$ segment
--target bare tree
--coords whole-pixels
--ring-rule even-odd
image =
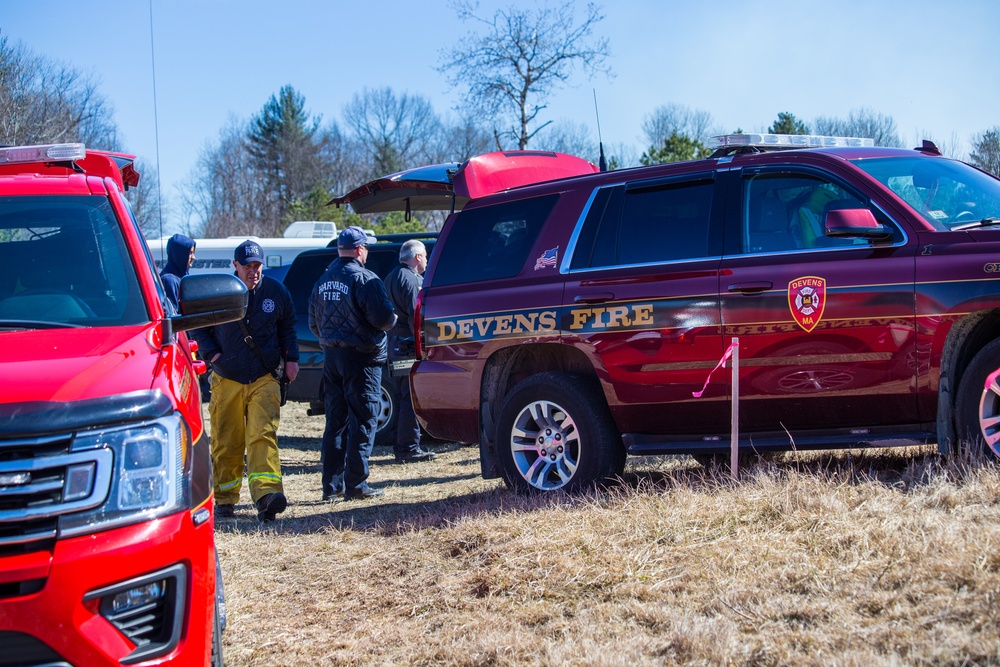
[[[972,136],[972,142],[973,148],[970,158],[971,163],[988,172],[1000,178],[1000,126],[995,126],[982,133]]]
[[[420,95],[396,94],[389,86],[372,90],[364,89],[360,94],[356,93],[344,108],[344,118],[356,141],[365,148],[369,160],[370,176],[380,176],[430,162],[442,128],[441,124],[429,101]]]
[[[125,194],[131,205],[132,210],[143,234],[148,238],[153,239],[158,238],[163,235],[162,225],[163,217],[166,212],[160,195],[158,173],[153,165],[136,160],[135,168],[140,174],[139,186],[130,188]]]
[[[111,105],[99,92],[96,84],[73,68],[33,54],[21,45],[11,46],[6,36],[0,39],[0,143],[15,145],[67,142],[83,142],[89,147],[110,150],[121,150],[119,134]]]
[[[812,124],[814,132],[819,135],[872,138],[877,146],[894,147],[903,147],[904,145],[899,136],[894,119],[890,116],[882,114],[870,108],[861,108],[850,111],[847,119],[828,117],[819,117]]]
[[[462,162],[467,159],[494,150],[494,143],[491,133],[473,114],[465,113],[454,120],[445,122],[443,131],[440,137],[440,143],[435,152],[434,163],[455,162]]]
[[[326,168],[325,182],[327,191],[336,194],[345,194],[369,177],[368,156],[360,141],[353,140],[344,133],[339,124],[332,120],[322,131],[320,156]]]
[[[634,145],[618,142],[606,146],[607,161],[609,170],[633,167],[641,165],[641,155]]]
[[[490,19],[477,14],[478,4],[467,0],[459,0],[453,5],[461,19],[475,21],[483,31],[466,35],[451,51],[444,53],[439,71],[450,73],[450,85],[468,87],[466,98],[469,107],[482,117],[492,119],[494,139],[499,150],[508,141],[516,142],[519,149],[525,149],[531,140],[548,122],[538,123],[540,113],[545,109],[548,95],[567,82],[576,67],[580,66],[589,74],[602,72],[611,75],[606,63],[609,53],[608,39],[593,37],[594,28],[604,17],[596,4],[588,3],[583,21],[576,22],[574,0],[567,0],[555,8],[544,7],[531,11],[514,6],[498,9]]]
[[[250,154],[247,146],[248,124],[231,117],[227,124],[220,132],[218,141],[203,148],[187,185],[184,189],[183,208],[188,220],[187,229],[195,235],[211,238],[242,235],[277,236],[281,225],[276,199],[267,192],[266,184],[268,175],[259,172],[257,160]]]
[[[577,156],[597,163],[599,159],[599,151],[597,143],[591,137],[590,130],[586,124],[567,121],[562,121],[552,124],[547,127],[536,136],[539,148]]]
[[[294,219],[323,219],[332,188],[354,181],[356,158],[335,123],[324,129],[305,109],[305,99],[290,86],[283,86],[248,123],[231,116],[215,142],[204,146],[186,185],[182,208],[188,231],[198,236],[217,237],[254,235],[278,237]]]
[[[671,103],[657,107],[643,120],[642,127],[646,142],[650,146],[659,147],[673,135],[686,136],[704,144],[711,136],[722,133],[717,129],[710,113],[702,110],[695,110],[680,104]]]

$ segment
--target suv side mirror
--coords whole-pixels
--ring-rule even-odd
[[[245,285],[235,275],[201,274],[182,277],[179,292],[179,308],[182,314],[171,316],[170,321],[173,331],[184,331],[239,320],[244,316],[248,301],[248,293]]]
[[[879,223],[875,218],[873,213],[868,208],[855,208],[851,209],[837,209],[827,212],[824,223],[826,236],[833,238],[861,238],[876,241],[883,241],[890,240],[893,234],[891,229]]]

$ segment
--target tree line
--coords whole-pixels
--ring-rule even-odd
[[[294,220],[334,220],[338,225],[361,224],[382,233],[439,228],[443,218],[431,212],[415,212],[409,221],[400,213],[364,217],[326,204],[330,199],[374,178],[421,165],[460,161],[491,150],[540,148],[573,154],[595,161],[599,150],[587,127],[544,119],[547,100],[577,74],[610,75],[608,41],[595,33],[604,17],[599,6],[589,3],[581,12],[573,0],[533,9],[507,7],[483,16],[473,0],[453,0],[451,7],[473,28],[443,55],[437,69],[454,86],[464,90],[464,106],[442,117],[425,96],[381,87],[356,92],[342,110],[340,120],[326,120],[308,109],[305,97],[290,84],[283,86],[248,118],[232,117],[198,156],[179,199],[169,205],[184,232],[201,238],[237,235],[278,236]],[[0,144],[13,145],[74,141],[109,150],[123,150],[111,105],[93,82],[71,66],[34,54],[0,33]],[[647,113],[641,128],[645,150],[639,155],[627,144],[609,147],[611,169],[707,157],[709,137],[743,130],[718,126],[709,112],[670,102]],[[766,131],[774,133],[869,137],[879,146],[904,147],[894,119],[871,108],[857,108],[845,118],[821,117],[807,121],[781,111]],[[140,158],[141,185],[127,193],[141,227],[149,237],[159,236],[168,202],[160,202],[155,169]],[[1000,176],[1000,125],[971,137],[972,153],[960,156],[957,137],[938,144],[943,152]]]

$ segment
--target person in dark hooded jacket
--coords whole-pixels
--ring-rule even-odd
[[[168,298],[174,306],[175,310],[179,310],[179,290],[181,278],[188,274],[195,257],[196,242],[188,236],[176,233],[167,241],[167,261],[160,274]]]
[[[179,292],[181,279],[189,273],[195,259],[196,242],[188,236],[176,233],[167,242],[167,260],[160,274],[167,298],[171,303],[175,310],[179,312]],[[210,400],[211,390],[208,374],[202,374],[199,379],[203,402]]]

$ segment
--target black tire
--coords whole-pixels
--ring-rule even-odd
[[[495,440],[503,477],[509,488],[519,492],[532,492],[557,490],[578,491],[621,474],[624,468],[626,453],[603,396],[596,383],[585,377],[563,373],[545,372],[528,378],[518,384],[505,399],[498,420]]]
[[[388,368],[384,366],[381,381],[381,408],[377,416],[375,445],[394,445],[396,435],[396,424],[398,417],[398,412],[396,408],[396,399],[393,386],[389,374]]]
[[[974,458],[991,452],[996,456],[1000,456],[1000,388],[995,381],[991,389],[984,389],[988,376],[1000,369],[1000,339],[995,339],[982,348],[973,358],[963,375],[960,382],[955,407],[955,415],[959,452]]]
[[[211,667],[224,667],[222,644],[221,638],[222,632],[221,617],[218,598],[215,599],[212,642]]]

